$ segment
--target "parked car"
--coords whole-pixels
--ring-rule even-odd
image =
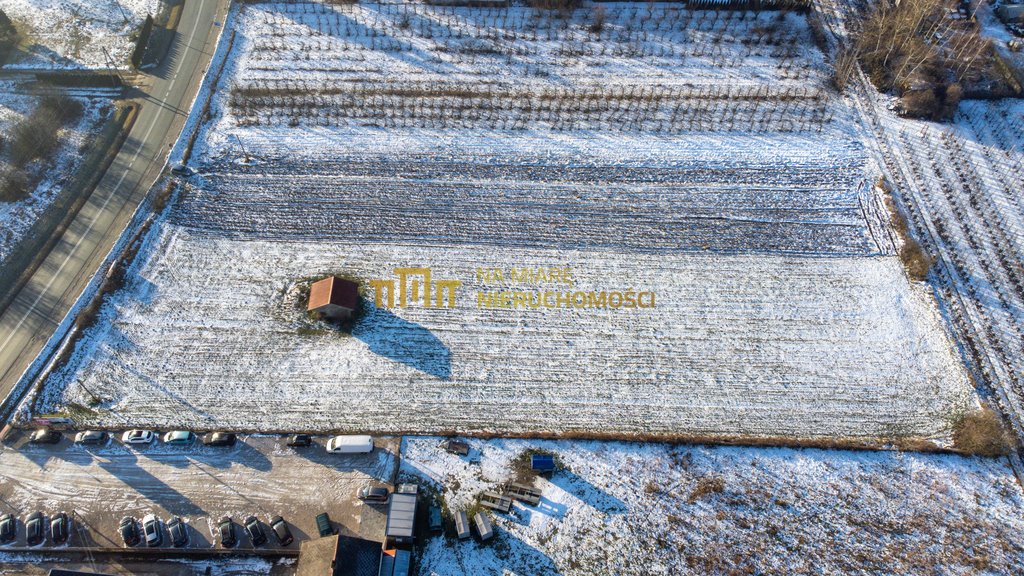
[[[156,436],[152,431],[144,430],[129,430],[124,433],[122,437],[122,442],[125,444],[134,445],[149,444],[153,442]]]
[[[16,537],[16,518],[11,514],[0,515],[0,544],[5,544],[13,541]]]
[[[443,528],[442,514],[440,508],[435,504],[431,504],[429,508],[428,518],[429,520],[429,528],[431,532],[441,532]]]
[[[30,442],[36,444],[56,444],[61,440],[62,434],[58,431],[47,428],[42,428],[34,431],[30,438]]]
[[[171,445],[191,445],[195,440],[195,434],[189,431],[176,430],[166,433],[163,437],[163,443]]]
[[[331,453],[370,453],[373,449],[373,441],[371,436],[365,435],[340,435],[332,438],[327,442],[327,451]]]
[[[30,514],[25,521],[26,527],[27,542],[29,546],[35,546],[41,544],[45,538],[44,517],[41,512],[36,511]]]
[[[235,532],[235,525],[230,517],[222,517],[218,523],[218,528],[220,535],[222,548],[233,548],[237,543],[237,538]]]
[[[277,516],[271,519],[270,525],[277,538],[277,539],[281,546],[288,546],[295,540],[285,520],[281,516]]]
[[[132,547],[137,545],[140,541],[139,535],[137,529],[137,522],[135,518],[131,516],[126,516],[120,520],[119,530],[121,537],[126,547]]]
[[[57,544],[62,544],[67,542],[70,536],[71,518],[64,512],[60,512],[51,518],[50,523],[50,531],[53,542]]]
[[[330,518],[328,513],[324,512],[317,515],[316,518],[316,522],[320,537],[332,535],[336,533],[331,523]]]
[[[109,437],[108,433],[103,431],[83,431],[76,434],[74,439],[75,443],[86,445],[101,445],[106,443]]]
[[[175,516],[168,521],[167,525],[171,538],[172,545],[175,547],[184,547],[188,542],[187,526],[180,517]]]
[[[251,516],[245,520],[244,526],[254,547],[261,546],[267,542],[267,538],[258,520],[255,516]]]
[[[149,547],[154,547],[162,545],[162,534],[159,521],[154,514],[147,514],[143,519],[143,529],[146,545]]]
[[[370,485],[366,485],[359,490],[357,494],[358,498],[363,501],[386,502],[389,497],[389,490],[384,487],[377,487]]]
[[[312,436],[307,434],[297,434],[293,435],[287,443],[287,446],[294,447],[309,447],[312,443]]]
[[[214,432],[203,437],[202,441],[204,445],[211,446],[233,446],[236,442],[237,438],[235,434],[223,432]]]
[[[176,176],[185,177],[189,177],[194,173],[193,169],[185,165],[181,164],[176,164],[178,165],[173,166],[170,171],[172,175]]]

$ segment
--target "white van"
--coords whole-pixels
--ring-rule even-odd
[[[331,438],[328,442],[326,448],[329,453],[370,453],[374,449],[372,436],[367,435],[341,435]]]

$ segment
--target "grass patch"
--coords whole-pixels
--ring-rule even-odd
[[[725,481],[721,477],[715,476],[709,476],[699,480],[696,486],[687,499],[688,504],[693,504],[704,497],[722,493],[725,489]]]
[[[989,406],[984,406],[979,410],[968,413],[954,423],[953,440],[956,449],[965,453],[982,456],[994,457],[1007,455],[1014,447],[1015,443],[1012,434],[1006,429],[999,414]]]

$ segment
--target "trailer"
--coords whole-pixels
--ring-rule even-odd
[[[455,515],[455,524],[457,536],[459,539],[463,539],[467,538],[471,535],[467,512],[459,510]]]
[[[535,488],[521,484],[510,482],[504,486],[505,495],[511,498],[525,503],[532,506],[536,506],[540,503],[541,495],[541,491]]]
[[[486,491],[481,494],[479,500],[481,505],[502,512],[507,513],[511,510],[512,502],[511,498],[492,492]]]
[[[470,447],[468,443],[458,440],[450,439],[444,442],[444,448],[448,453],[464,456],[468,456],[470,452]]]
[[[489,519],[483,512],[477,512],[474,518],[474,521],[481,541],[486,541],[493,537],[493,528]]]

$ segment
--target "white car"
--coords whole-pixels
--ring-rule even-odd
[[[326,448],[327,452],[332,453],[369,453],[373,451],[374,446],[372,437],[367,435],[342,435],[331,438],[328,442]]]
[[[135,445],[140,444],[149,444],[153,442],[156,436],[152,431],[144,430],[129,430],[124,433],[122,437],[122,442],[125,444]]]
[[[189,431],[177,430],[179,431],[171,431],[165,434],[163,438],[164,443],[172,445],[188,445],[193,443],[195,439],[195,435]]]
[[[158,520],[154,514],[148,514],[142,519],[143,527],[143,531],[145,542],[147,547],[154,547],[162,544],[162,534],[159,520]]]

